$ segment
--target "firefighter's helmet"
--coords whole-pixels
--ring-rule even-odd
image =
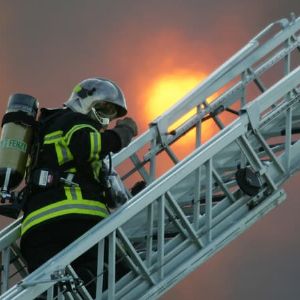
[[[102,125],[107,126],[109,122],[113,119],[121,117],[127,114],[127,110],[126,101],[124,96],[120,88],[115,83],[110,80],[102,78],[91,78],[84,80],[77,85],[76,85],[72,92],[70,98],[63,104],[67,107],[74,111],[91,116],[94,119],[98,120]]]

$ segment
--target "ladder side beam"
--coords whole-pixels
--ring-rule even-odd
[[[175,121],[187,113],[199,104],[199,100],[205,101],[209,96],[234,78],[242,73],[243,71],[251,66],[289,38],[291,36],[300,29],[300,18],[299,18],[289,26],[281,31],[270,40],[259,47],[257,40],[253,40],[250,42],[239,52],[226,63],[214,72],[196,88],[187,95],[179,102],[154,121],[160,128],[166,128]]]

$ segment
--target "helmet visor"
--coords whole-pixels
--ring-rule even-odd
[[[112,103],[103,101],[103,102],[98,103],[94,108],[98,116],[99,115],[101,117],[108,118],[111,120],[116,117],[118,112],[117,109],[116,105]]]
[[[112,103],[102,101],[104,102],[96,103],[98,104],[94,107],[92,109],[90,113],[90,117],[98,122],[105,127],[107,127],[112,119],[116,118],[118,113],[116,105]]]

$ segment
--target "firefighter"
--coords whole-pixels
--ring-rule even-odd
[[[107,206],[112,204],[107,197],[102,182],[101,161],[111,152],[116,153],[129,144],[133,137],[137,135],[137,124],[130,118],[119,119],[113,129],[106,129],[111,120],[125,116],[127,112],[126,101],[120,88],[112,81],[101,78],[89,78],[76,85],[70,97],[64,104],[64,108],[54,109],[41,109],[39,120],[39,127],[36,144],[38,146],[35,152],[27,181],[29,191],[29,195],[24,208],[24,215],[21,230],[21,252],[27,263],[29,272],[33,271],[107,216],[109,212]],[[94,247],[71,264],[79,276],[86,284],[96,273],[97,252]],[[117,275],[123,275],[127,270],[121,262],[116,268]],[[95,285],[89,290],[94,293]]]

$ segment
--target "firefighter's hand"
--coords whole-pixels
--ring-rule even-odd
[[[128,117],[125,118],[120,120],[119,119],[116,123],[116,127],[124,127],[128,128],[132,132],[133,136],[137,136],[138,132],[137,124],[136,123],[132,118]]]

